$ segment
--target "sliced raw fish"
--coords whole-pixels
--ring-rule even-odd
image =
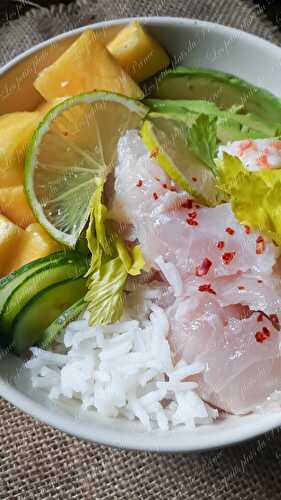
[[[231,155],[239,157],[249,171],[258,171],[264,169],[268,169],[281,168],[281,140],[274,138],[272,139],[267,139],[247,140],[230,142],[225,145],[219,146],[218,157],[222,159],[224,151]]]
[[[209,402],[231,413],[240,414],[246,413],[252,410],[259,404],[273,391],[281,388],[281,355],[280,351],[281,335],[272,321],[263,314],[251,312],[247,307],[239,305],[222,308],[215,297],[205,297],[195,297],[178,300],[170,309],[170,319],[171,329],[170,340],[176,360],[183,359],[189,362],[199,361],[204,363],[206,368],[203,374],[196,376],[201,396]]]
[[[120,220],[133,224],[147,262],[152,266],[159,255],[166,261],[174,263],[183,277],[197,274],[204,271],[204,264],[207,258],[211,265],[206,273],[209,280],[219,276],[235,274],[240,271],[247,271],[251,269],[258,273],[270,273],[280,251],[270,242],[265,240],[262,236],[237,222],[232,212],[230,205],[226,203],[213,208],[202,207],[171,183],[158,165],[149,155],[136,131],[129,131],[120,139],[118,147],[118,163],[116,168],[115,195],[112,211],[113,215]],[[118,214],[118,206],[123,208]]]

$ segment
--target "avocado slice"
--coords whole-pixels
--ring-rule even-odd
[[[152,96],[164,99],[196,99],[214,102],[219,108],[226,109],[234,105],[242,106],[246,113],[252,113],[266,121],[281,124],[281,99],[276,97],[268,91],[255,86],[233,75],[216,70],[192,67],[179,67],[174,70],[168,71],[162,74],[157,81],[155,90]]]
[[[16,318],[13,329],[13,346],[16,353],[20,354],[33,345],[37,343],[42,333],[64,310],[68,308],[79,299],[85,295],[87,289],[86,282],[86,278],[81,278],[66,280],[60,283],[53,284],[36,295],[29,301],[21,311]]]
[[[221,132],[222,139],[218,136],[221,142],[246,139],[269,138],[277,136],[280,132],[281,124],[270,123],[251,113],[241,114],[241,108],[234,105],[228,110],[220,110],[215,103],[204,100],[172,99],[146,99],[146,103],[152,111],[161,112],[171,112],[175,113],[180,112],[203,114],[217,118],[217,122]],[[222,128],[226,128],[225,132]]]

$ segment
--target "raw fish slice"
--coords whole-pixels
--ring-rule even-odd
[[[224,151],[231,155],[239,157],[249,171],[258,171],[264,169],[272,169],[281,167],[281,140],[274,138],[272,139],[267,139],[247,140],[230,142],[225,145],[220,146],[218,152],[218,157],[222,159]]]
[[[281,283],[280,276],[276,274],[266,275],[262,275],[249,271],[246,273],[238,273],[235,275],[221,277],[209,281],[211,293],[216,294],[216,298],[221,307],[236,304],[247,305],[251,310],[255,311],[260,310],[267,314],[273,314],[277,311],[281,311]],[[187,280],[184,285],[183,295],[189,297],[200,297],[202,294],[201,290],[202,282],[207,282],[205,276],[205,280],[202,278],[195,278]]]
[[[247,413],[264,400],[272,391],[281,387],[281,366],[280,349],[281,335],[266,316],[250,312],[248,308],[239,305],[222,308],[214,295],[210,298],[203,296],[178,300],[170,309],[171,331],[169,339],[176,359],[182,358],[188,362],[199,361],[205,363],[206,369],[203,374],[196,377],[199,384],[200,395],[209,402],[227,411],[237,414]]]
[[[272,243],[263,240],[259,243],[260,235],[250,231],[236,221],[229,204],[225,204],[212,208],[202,207],[190,199],[187,194],[179,191],[176,186],[172,185],[155,161],[151,159],[136,131],[129,131],[120,140],[118,146],[118,163],[116,168],[115,195],[112,211],[113,215],[126,222],[130,221],[134,226],[145,257],[148,264],[153,265],[160,254],[167,261],[174,263],[184,278],[191,275],[196,275],[196,268],[200,268],[207,257],[212,264],[207,273],[208,280],[218,276],[235,274],[239,271],[246,271],[252,269],[259,273],[270,273],[279,251]]]

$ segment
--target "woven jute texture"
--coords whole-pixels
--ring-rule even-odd
[[[59,499],[119,500],[151,499],[164,500],[189,499],[203,500],[207,499],[232,500],[244,499],[254,500],[281,499],[281,481],[280,477],[281,455],[281,433],[277,430],[250,443],[198,455],[160,455],[149,453],[137,453],[108,448],[77,440],[38,422],[14,408],[6,402],[0,399],[0,500]],[[167,15],[191,17],[214,21],[240,28],[281,44],[281,35],[266,19],[262,12],[257,12],[251,2],[239,0],[140,0],[96,0],[80,0],[66,7],[60,5],[47,10],[34,9],[24,17],[4,25],[0,30],[0,63],[3,64],[20,52],[36,43],[56,34],[93,21],[127,16],[150,15]]]

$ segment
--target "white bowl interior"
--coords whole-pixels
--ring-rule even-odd
[[[31,389],[27,371],[24,367],[24,361],[9,353],[2,352],[0,368],[0,394],[21,409],[39,419],[71,434],[101,443],[135,449],[162,451],[196,451],[235,443],[255,436],[281,424],[281,414],[250,415],[242,417],[228,417],[210,426],[203,426],[193,431],[188,431],[182,428],[167,432],[154,431],[146,433],[138,423],[123,420],[102,418],[93,411],[82,415],[77,404],[51,403],[41,391]],[[253,83],[268,89],[281,97],[280,79],[279,74],[281,49],[251,35],[232,29],[205,22],[172,18],[143,18],[142,22],[147,28],[168,50],[173,57],[176,65],[182,64],[220,69],[237,75]],[[31,85],[38,72],[57,58],[81,30],[76,30],[35,47],[3,68],[0,73],[0,114],[11,111],[34,109],[41,99]],[[111,23],[106,22],[91,26],[106,40],[111,38],[127,20],[122,20]]]

